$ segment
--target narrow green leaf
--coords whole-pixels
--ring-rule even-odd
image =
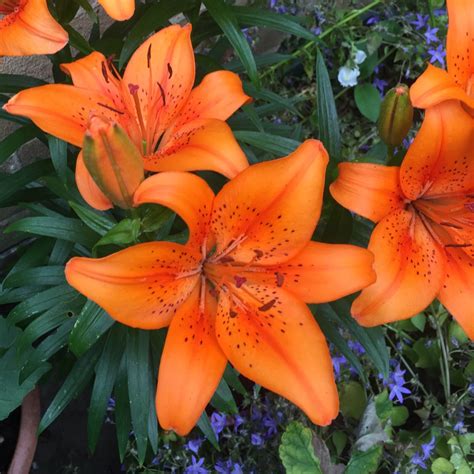
[[[136,243],[138,239],[140,228],[140,219],[127,219],[122,220],[114,226],[99,240],[98,240],[94,246],[94,251],[101,246],[112,244],[122,246],[132,243]]]
[[[290,99],[282,97],[279,95],[269,90],[261,88],[262,89],[257,89],[253,84],[246,82],[244,84],[244,88],[247,94],[255,99],[258,99],[266,101],[270,103],[278,104],[283,110],[291,111],[295,114],[298,114],[298,110],[296,108],[294,104]]]
[[[284,15],[260,8],[239,6],[234,6],[230,8],[240,24],[247,26],[259,26],[271,28],[275,30],[291,34],[311,41],[317,40],[316,36],[305,28],[296,22],[292,16],[288,15]]]
[[[13,290],[5,289],[0,290],[0,304],[7,304],[18,303],[23,301],[28,298],[34,296],[38,291],[38,287],[20,287],[22,288],[11,289]]]
[[[127,363],[128,390],[132,423],[137,443],[138,459],[141,465],[145,459],[148,440],[148,422],[150,398],[151,393],[146,388],[145,390],[139,389],[148,387],[148,380],[150,371],[149,348],[149,331],[133,329],[128,331],[126,351]]]
[[[68,285],[59,285],[37,293],[33,296],[25,300],[15,307],[8,315],[8,320],[14,323],[17,323],[48,309],[54,306],[70,302],[78,298],[79,294],[72,288]]]
[[[247,393],[247,391],[239,379],[239,375],[237,371],[229,364],[226,367],[224,374],[224,378],[228,385],[241,394],[245,396]]]
[[[79,356],[86,352],[91,346],[95,344],[100,337],[114,324],[114,320],[100,307],[89,299],[84,306],[75,323],[70,335],[69,342],[69,346],[72,352],[77,356]]]
[[[64,265],[66,261],[70,258],[72,250],[74,246],[74,242],[67,241],[65,240],[57,239],[51,252],[48,264],[53,266],[56,265]]]
[[[64,29],[68,32],[69,38],[69,44],[85,55],[91,54],[94,50],[87,40],[77,31],[71,25],[67,24],[68,25],[63,25]]]
[[[64,141],[52,136],[48,136],[48,143],[52,162],[58,176],[63,182],[67,182],[67,143]]]
[[[356,104],[361,114],[370,120],[375,123],[379,117],[381,104],[381,100],[380,95],[377,89],[371,84],[358,84],[354,90],[354,95]]]
[[[300,144],[294,140],[282,137],[259,132],[249,131],[236,131],[234,134],[237,140],[265,151],[272,153],[277,156],[285,156],[293,152]]]
[[[65,217],[41,217],[27,217],[14,222],[5,229],[4,233],[18,232],[22,232],[36,235],[40,235],[70,241],[84,245],[91,248],[97,240],[97,234],[92,231],[79,220]]]
[[[256,64],[259,69],[284,61],[289,60],[292,56],[287,54],[273,53],[265,53],[254,56]],[[239,58],[235,58],[224,65],[225,68],[239,74],[245,72],[245,68],[242,64]]]
[[[238,413],[237,406],[231,391],[223,377],[220,382],[210,402],[217,410],[225,412],[234,414]]]
[[[74,211],[81,220],[83,222],[91,229],[98,234],[102,236],[112,229],[117,223],[104,213],[100,213],[91,209],[76,203],[72,201],[69,201],[69,204]]]
[[[46,84],[46,82],[40,79],[24,75],[6,74],[0,74],[0,92],[5,93],[16,93],[22,90]]]
[[[25,251],[18,259],[15,264],[7,275],[8,276],[21,270],[41,265],[47,263],[47,257],[50,253],[54,243],[50,239],[44,238],[40,238],[29,244]]]
[[[42,433],[63,411],[71,401],[81,393],[92,377],[94,370],[95,364],[100,355],[100,347],[94,347],[80,358],[77,361],[67,376],[63,384],[59,390],[43,416],[39,424],[38,433]]]
[[[131,428],[131,417],[128,391],[127,370],[127,359],[124,355],[122,359],[114,391],[116,405],[115,406],[115,416],[117,440],[120,462],[123,462],[125,456]]]
[[[116,325],[110,330],[96,368],[96,375],[91,395],[89,408],[87,429],[88,431],[88,444],[89,450],[94,453],[103,423],[107,407],[107,404],[113,389],[123,356],[123,339],[125,335],[123,327]]]
[[[235,50],[245,67],[250,79],[255,85],[259,86],[260,82],[254,57],[251,49],[239,25],[236,17],[232,9],[222,0],[203,0],[210,14],[219,26]]]
[[[24,144],[31,140],[37,136],[41,133],[36,126],[32,125],[26,125],[16,130],[10,134],[0,142],[0,164],[7,160],[10,156]]]
[[[45,266],[43,267],[39,267],[28,269],[24,269],[10,274],[3,282],[4,287],[9,288],[31,285],[34,286],[47,286],[60,285],[65,283],[64,270],[64,266]]]
[[[205,411],[204,411],[198,421],[197,425],[204,435],[213,446],[216,450],[221,451],[215,434],[209,419]]]
[[[341,160],[341,141],[339,124],[334,96],[327,68],[325,64],[324,59],[319,49],[317,53],[316,66],[317,98],[317,112],[319,131],[319,138],[323,143],[327,150],[331,159],[337,161]]]

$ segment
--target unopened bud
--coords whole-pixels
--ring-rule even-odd
[[[90,126],[85,135],[83,146],[83,156],[85,165],[100,190],[116,205],[125,209],[133,207],[133,194],[144,179],[143,159],[138,149],[125,132],[118,124],[105,121],[95,116],[91,121]]]
[[[379,134],[382,140],[388,145],[393,146],[397,146],[401,145],[403,140],[407,135],[413,123],[413,107],[410,100],[408,85],[400,84],[389,90],[382,102],[378,125]]]

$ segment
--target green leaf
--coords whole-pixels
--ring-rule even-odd
[[[94,50],[87,40],[76,30],[69,24],[63,25],[64,29],[68,32],[69,38],[69,44],[76,49],[85,55],[91,54]]]
[[[319,49],[317,53],[316,66],[317,96],[317,114],[319,130],[319,138],[323,143],[327,150],[331,159],[339,162],[341,158],[341,141],[339,123],[334,96],[327,68],[325,64],[324,59]]]
[[[149,347],[149,332],[144,330],[132,329],[128,331],[126,351],[127,363],[128,391],[129,395],[131,418],[137,444],[138,458],[141,466],[145,459],[148,440],[148,420],[150,400],[151,393],[148,389],[148,384],[150,372]]]
[[[247,393],[247,391],[241,382],[239,378],[238,372],[229,364],[227,364],[224,374],[224,379],[230,387],[231,387],[239,393],[245,396]]]
[[[365,391],[361,384],[355,381],[349,381],[343,384],[340,389],[340,412],[346,417],[350,417],[357,420],[361,418],[366,406],[367,398]]]
[[[23,269],[9,274],[2,284],[6,288],[10,288],[30,285],[35,286],[47,286],[60,285],[65,283],[64,268],[63,266],[44,266],[28,269]]]
[[[54,243],[50,239],[44,238],[40,238],[29,244],[25,251],[18,259],[10,271],[7,276],[21,270],[26,269],[47,263],[47,257],[50,253]]]
[[[285,156],[293,152],[300,144],[300,143],[294,140],[287,138],[254,131],[235,131],[234,134],[237,140],[265,151],[272,153],[277,156]]]
[[[70,258],[72,250],[74,246],[74,242],[67,241],[65,240],[57,239],[54,244],[54,246],[51,252],[48,264],[52,266],[57,265],[64,265],[66,261]]]
[[[100,355],[100,348],[96,346],[79,358],[68,374],[63,384],[59,390],[43,416],[39,424],[38,433],[41,433],[61,414],[68,404],[82,392],[92,377],[94,372],[95,364]]]
[[[21,331],[20,329],[6,319],[0,316],[0,349],[7,349],[12,346],[15,342],[17,337],[20,335]]]
[[[113,389],[120,366],[123,355],[123,341],[124,335],[123,327],[116,325],[110,330],[96,368],[96,375],[91,395],[89,408],[87,429],[88,433],[88,442],[89,450],[93,453],[95,450],[105,415],[108,401]]]
[[[109,231],[116,225],[115,221],[104,213],[100,213],[91,209],[76,203],[72,201],[69,201],[69,205],[74,211],[80,219],[85,224],[91,229],[99,235],[103,236]]]
[[[69,241],[81,244],[87,247],[92,247],[97,239],[97,234],[91,230],[78,219],[63,217],[41,217],[27,217],[14,222],[5,229],[4,233],[18,232],[22,232],[36,235],[40,235]]]
[[[0,74],[0,92],[5,93],[16,93],[22,90],[38,86],[44,85],[47,83],[40,79],[24,75],[6,74]]]
[[[113,244],[114,245],[124,246],[131,243],[136,243],[138,239],[140,231],[140,219],[131,219],[127,218],[122,220],[108,231],[94,246],[94,251],[101,246]]]
[[[220,451],[220,448],[218,444],[218,441],[215,434],[209,419],[205,411],[204,411],[198,421],[197,425],[204,435],[216,450]]]
[[[69,342],[69,346],[71,350],[76,356],[80,356],[96,343],[99,338],[114,324],[114,320],[100,307],[89,299],[84,306],[75,323],[70,335]]]
[[[311,41],[318,39],[315,35],[296,22],[292,16],[272,12],[261,8],[237,6],[233,6],[231,9],[240,24],[251,26],[258,26],[267,27],[279,31],[291,34]]]
[[[312,433],[310,429],[305,427],[299,422],[291,422],[287,427],[282,437],[279,449],[279,455],[287,474],[323,474],[320,465],[319,461],[316,457],[312,443]]]
[[[151,6],[144,12],[126,37],[119,59],[119,70],[128,61],[132,54],[149,34],[168,24],[168,19],[188,8],[194,3],[190,0],[183,0],[179,2],[160,2]]]
[[[448,460],[440,457],[434,460],[431,466],[431,472],[434,474],[449,474],[454,473],[455,469],[452,463]]]
[[[52,136],[48,136],[48,143],[52,162],[58,176],[64,183],[67,181],[67,143],[64,141]]]
[[[211,404],[218,410],[224,412],[234,414],[238,413],[237,406],[231,391],[228,385],[224,379],[221,380],[211,400]]]
[[[375,123],[377,120],[380,112],[381,100],[378,90],[371,84],[358,84],[354,90],[354,95],[356,104],[361,114],[370,120]]]
[[[117,440],[120,461],[123,462],[125,455],[129,437],[129,433],[131,429],[131,422],[130,405],[128,392],[127,369],[127,358],[123,356],[114,390],[116,404],[115,409],[115,416]]]
[[[7,160],[10,156],[24,144],[31,140],[37,136],[41,133],[36,126],[32,125],[26,125],[16,130],[10,134],[0,142],[0,164]]]
[[[239,25],[236,17],[232,9],[222,0],[203,0],[210,14],[219,26],[235,50],[245,68],[248,75],[251,80],[255,85],[259,86],[259,78],[256,63],[251,49]]]
[[[372,474],[376,473],[382,456],[383,447],[379,445],[376,445],[364,452],[359,451],[354,453],[351,457],[344,474]]]
[[[43,311],[47,310],[54,306],[69,303],[81,296],[72,288],[68,285],[60,285],[38,292],[33,296],[25,300],[16,306],[8,315],[8,320],[14,323],[17,323]]]

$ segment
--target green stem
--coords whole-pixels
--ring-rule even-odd
[[[441,327],[439,323],[439,314],[437,314],[432,317],[435,325],[441,350],[440,366],[444,389],[446,401],[447,405],[449,402],[451,397],[450,386],[449,359],[449,355],[446,344],[445,338]]]
[[[369,4],[362,8],[354,11],[338,22],[326,30],[314,40],[309,41],[296,51],[291,54],[290,57],[275,64],[267,69],[260,77],[263,78],[267,76],[283,65],[307,52],[309,50],[318,45],[320,41],[330,34],[336,29],[353,20],[382,2],[384,0],[374,0]]]

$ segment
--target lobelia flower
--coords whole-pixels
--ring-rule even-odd
[[[168,170],[213,170],[231,178],[249,165],[225,120],[250,98],[243,93],[241,79],[230,71],[216,71],[205,76],[200,85],[193,89],[195,74],[194,53],[190,38],[191,26],[174,25],[163,29],[144,42],[132,56],[121,78],[110,62],[98,51],[72,63],[62,65],[62,69],[71,75],[74,85],[52,84],[24,90],[12,97],[4,107],[10,113],[28,117],[44,131],[80,147],[94,117],[120,126],[142,154],[145,170],[156,172]],[[76,167],[76,180],[82,196],[93,207],[100,210],[111,209],[112,203],[91,178],[90,172],[79,154]]]
[[[198,461],[195,456],[192,456],[192,464],[185,469],[184,474],[208,474],[209,470],[204,467],[203,466],[204,462],[204,458],[200,458]]]
[[[434,42],[434,43],[439,42],[439,40],[437,36],[438,28],[432,28],[429,26],[428,26],[425,33],[424,34],[426,41],[428,45]]]
[[[446,52],[444,46],[440,44],[436,49],[429,49],[427,53],[431,55],[429,60],[431,64],[432,63],[439,62],[443,67],[445,66],[445,62]]]
[[[449,23],[447,38],[447,71],[429,64],[426,70],[411,87],[410,94],[413,105],[423,109],[434,106],[446,100],[458,100],[471,109],[469,113],[474,116],[474,101],[474,8],[471,0],[447,0]]]
[[[68,43],[68,34],[54,18],[49,11],[46,0],[0,0],[0,56],[21,56],[41,54],[52,54],[62,49]]]
[[[135,9],[135,0],[98,0],[99,4],[101,4],[104,9],[109,16],[114,19],[119,21],[123,21],[128,19],[132,17],[134,13]]]
[[[321,211],[327,155],[321,142],[309,139],[288,157],[257,164],[245,170],[225,185],[216,197],[204,180],[192,174],[180,172],[164,172],[146,179],[134,194],[135,204],[156,203],[169,207],[180,215],[189,227],[190,236],[186,246],[165,241],[139,244],[101,259],[74,258],[67,264],[66,275],[69,284],[104,308],[114,319],[129,326],[146,329],[169,328],[160,364],[156,400],[158,417],[162,427],[184,435],[193,428],[217,387],[229,360],[240,373],[268,389],[285,397],[303,409],[314,423],[327,426],[338,413],[338,398],[327,344],[313,316],[304,302],[315,303],[333,300],[358,290],[374,281],[371,252],[354,246],[325,244],[310,241]]]
[[[369,242],[369,248],[375,256],[376,283],[363,290],[352,306],[352,314],[363,326],[372,326],[408,318],[422,311],[437,297],[463,328],[470,338],[474,338],[474,308],[472,301],[474,284],[474,121],[457,101],[448,101],[427,110],[421,129],[409,149],[400,167],[363,163],[344,163],[339,166],[339,177],[330,187],[332,195],[341,205],[377,223]]]

